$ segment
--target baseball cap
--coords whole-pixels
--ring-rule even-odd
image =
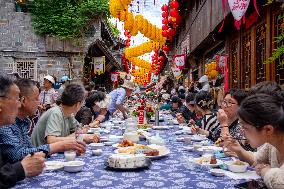
[[[69,81],[73,80],[71,79],[67,76],[63,76],[62,78],[61,76],[61,82]]]
[[[55,79],[50,75],[48,75],[43,78],[49,81],[53,84],[55,83]]]

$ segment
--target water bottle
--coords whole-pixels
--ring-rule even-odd
[[[159,126],[159,109],[157,108],[155,112],[155,126]]]

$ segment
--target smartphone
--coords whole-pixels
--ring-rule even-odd
[[[241,189],[268,189],[263,182],[264,181],[258,180],[250,180],[250,181],[235,185],[234,187]]]

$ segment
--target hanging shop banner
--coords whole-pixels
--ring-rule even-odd
[[[172,69],[173,74],[176,79],[177,79],[181,76],[182,72],[182,70],[178,68],[174,67],[170,68]]]
[[[222,74],[224,74],[224,90],[225,92],[228,91],[229,87],[229,75],[228,70],[229,72],[228,67],[228,55],[219,55],[217,56],[216,57],[216,61],[217,67],[218,67],[220,71],[221,69]]]
[[[101,56],[103,57],[93,57],[92,59],[92,63],[94,67],[94,73],[99,75],[104,73],[105,71],[105,56]]]
[[[118,82],[118,78],[119,74],[118,72],[113,72],[111,75],[111,81],[114,82]]]
[[[250,1],[251,0],[228,0],[229,6],[234,18],[236,21],[240,21],[245,14],[248,8]]]
[[[185,65],[185,60],[186,54],[179,54],[181,55],[176,55],[174,58],[174,64],[176,67],[177,68],[181,70],[182,69],[184,69]]]

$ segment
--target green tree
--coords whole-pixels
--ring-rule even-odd
[[[91,25],[96,18],[101,17],[109,18],[108,0],[32,0],[28,6],[30,14],[31,12],[33,26],[36,32],[40,34],[44,34],[56,37],[63,39],[72,38],[82,37],[84,35],[84,31]]]

